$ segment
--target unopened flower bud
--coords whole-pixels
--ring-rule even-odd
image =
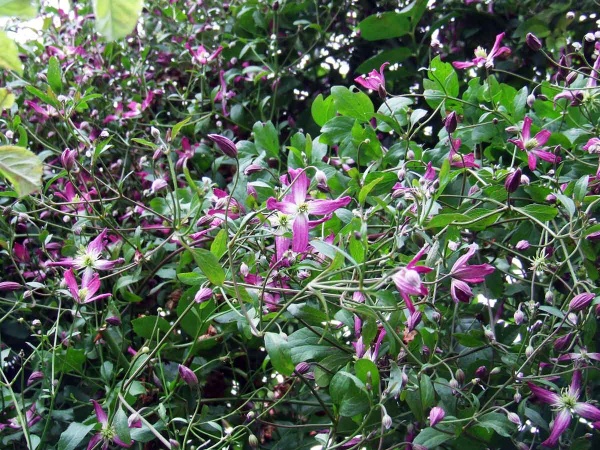
[[[249,165],[244,169],[244,173],[246,176],[263,171],[264,169],[261,165],[255,164],[253,163]]]
[[[463,370],[459,368],[456,370],[455,377],[456,379],[461,386],[464,382],[465,380],[465,374]]]
[[[509,412],[507,415],[508,420],[513,423],[519,426],[521,425],[521,421],[518,415],[512,412]]]
[[[545,302],[549,304],[552,304],[554,300],[554,295],[552,291],[547,291],[544,298]]]
[[[516,403],[518,404],[522,400],[522,396],[520,392],[518,391],[514,394],[513,398],[515,402]]]
[[[486,377],[488,373],[488,371],[486,367],[485,366],[481,366],[476,369],[475,374],[477,377],[481,379]]]
[[[197,303],[202,303],[211,298],[213,294],[213,293],[212,289],[204,287],[200,289],[199,290],[194,297],[194,301]]]
[[[379,97],[384,100],[387,98],[387,92],[383,83],[382,83],[378,85],[378,89],[377,89]]]
[[[119,317],[115,316],[111,316],[107,318],[106,318],[105,322],[110,325],[113,326],[120,326],[122,322],[121,321]]]
[[[142,423],[141,418],[138,412],[133,412],[128,418],[128,427],[131,428],[142,428]]]
[[[539,51],[542,47],[542,43],[540,39],[532,33],[528,33],[526,36],[526,42],[529,47],[534,51]]]
[[[240,272],[242,276],[246,277],[249,273],[249,268],[247,264],[246,263],[242,263],[240,266]]]
[[[571,324],[576,325],[577,325],[578,321],[578,318],[576,314],[572,312],[571,312],[567,314],[567,319]]]
[[[452,111],[451,113],[447,115],[444,119],[444,126],[448,134],[452,134],[456,129],[457,128],[458,120],[457,115],[455,111]]]
[[[526,240],[520,240],[515,246],[516,249],[522,251],[524,251],[530,248],[530,243]]]
[[[309,364],[306,362],[301,362],[295,366],[295,372],[302,375],[302,374],[306,374],[310,369],[310,364]]]
[[[569,304],[569,310],[573,312],[577,312],[587,308],[595,297],[595,295],[590,293],[584,293],[576,295]]]
[[[180,447],[179,443],[175,440],[173,439],[169,439],[169,443],[171,446],[171,448],[175,448],[176,449]]]
[[[454,390],[458,390],[460,387],[460,385],[458,381],[454,378],[452,378],[449,383],[449,386]]]
[[[198,385],[198,381],[197,377],[193,371],[187,367],[183,365],[180,364],[178,367],[179,374],[183,380],[188,386],[193,387],[197,386]]]
[[[570,86],[576,79],[578,75],[578,73],[576,72],[571,72],[566,76],[565,80],[565,84],[566,86]]]
[[[572,21],[575,17],[575,12],[571,11],[570,11],[566,13],[566,19],[570,21]]]
[[[223,136],[215,134],[209,134],[208,138],[214,142],[218,147],[225,155],[235,159],[238,155],[237,149],[234,143],[229,139]]]
[[[156,140],[159,140],[160,138],[160,131],[156,128],[152,126],[150,129],[151,136]]]
[[[386,413],[385,414],[382,419],[382,425],[386,428],[384,429],[389,429],[391,428],[393,424],[393,418]]]
[[[44,378],[44,374],[40,371],[34,371],[29,377],[27,381],[27,386],[29,386],[40,380],[41,380]]]
[[[445,411],[440,407],[433,407],[430,412],[429,417],[430,422],[430,426],[433,427],[444,419],[445,415]]]
[[[532,357],[530,356],[534,353],[534,349],[533,346],[529,345],[528,345],[525,350],[525,354],[527,358]]]
[[[526,103],[530,109],[531,108],[532,108],[534,103],[536,99],[535,95],[532,93],[527,96]]]
[[[414,160],[415,156],[415,154],[413,150],[408,150],[406,154],[406,159],[409,160]]]
[[[250,434],[248,438],[248,445],[252,448],[254,449],[259,448],[259,443],[258,439],[254,434]]]
[[[75,165],[76,158],[78,154],[77,150],[73,150],[66,148],[62,153],[60,158],[62,166],[68,171],[71,171]]]
[[[559,351],[561,351],[569,347],[570,343],[572,339],[572,335],[569,333],[555,340],[554,344],[553,345],[554,350]]]
[[[505,189],[510,193],[514,192],[519,188],[521,181],[522,169],[518,168],[512,172],[506,177],[505,184]]]
[[[517,325],[521,325],[523,322],[525,318],[525,314],[519,309],[516,310],[514,314],[514,320]]]
[[[3,292],[14,291],[22,289],[23,287],[22,285],[16,282],[4,281],[6,282],[0,282],[0,292]]]

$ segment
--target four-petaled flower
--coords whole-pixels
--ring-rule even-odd
[[[340,208],[344,207],[350,203],[351,197],[347,196],[334,200],[327,200],[319,199],[317,200],[307,199],[307,195],[310,183],[304,169],[289,169],[291,194],[285,195],[281,202],[272,197],[267,200],[267,209],[279,211],[291,217],[293,221],[292,230],[293,234],[292,249],[295,252],[301,252],[305,251],[308,245],[309,231],[309,214],[325,216]]]
[[[451,286],[451,297],[456,302],[468,302],[473,297],[473,293],[470,287],[467,283],[482,283],[486,275],[490,274],[496,269],[489,264],[473,265],[468,265],[467,262],[474,254],[479,247],[475,244],[471,244],[466,254],[458,258],[451,270],[450,275],[452,277]]]
[[[475,161],[475,153],[463,154],[458,152],[462,142],[461,139],[454,139],[450,138],[450,143],[451,149],[449,155],[450,165],[454,167],[467,168],[478,168],[479,166]]]
[[[385,98],[385,78],[383,72],[386,66],[387,66],[391,63],[386,62],[381,65],[379,73],[374,69],[366,76],[361,76],[357,77],[354,81],[358,84],[365,88],[370,89],[376,91],[380,93],[380,96],[383,92]]]
[[[492,50],[488,53],[485,49],[480,46],[475,50],[475,57],[471,61],[459,62],[456,61],[451,64],[458,69],[463,69],[475,66],[479,67],[484,65],[487,68],[493,67],[495,58],[510,55],[511,51],[508,47],[500,46],[502,40],[505,36],[504,32],[497,36]]]
[[[429,248],[426,244],[415,256],[407,265],[407,266],[401,269],[392,276],[392,279],[405,302],[408,310],[411,315],[415,312],[415,308],[409,296],[422,296],[427,295],[428,291],[421,281],[420,274],[425,274],[430,272],[434,269],[424,266],[417,266],[416,264]]]
[[[77,282],[72,268],[65,272],[64,277],[65,282],[71,294],[77,303],[85,304],[110,297],[110,293],[94,296],[99,289],[101,284],[98,273],[85,271],[82,277],[81,289]]]
[[[531,137],[531,131],[532,119],[529,117],[525,117],[520,139],[509,139],[509,142],[513,143],[520,149],[527,153],[529,167],[532,171],[536,169],[538,157],[548,162],[555,163],[560,162],[561,158],[555,155],[551,152],[546,151],[544,146],[548,140],[551,134],[551,132],[547,130],[541,130],[533,137]]]
[[[97,401],[92,400],[95,409],[95,413],[98,421],[101,425],[100,431],[93,436],[88,445],[87,450],[93,449],[98,443],[102,442],[101,450],[107,450],[111,442],[123,448],[130,448],[133,443],[127,444],[120,439],[114,427],[109,424],[107,415]]]
[[[579,402],[581,383],[581,372],[577,369],[573,374],[570,387],[558,394],[546,389],[537,386],[530,382],[527,383],[530,389],[537,399],[545,403],[552,405],[556,414],[553,425],[550,432],[550,436],[541,444],[548,447],[554,447],[558,442],[560,436],[568,427],[571,421],[574,412],[580,416],[595,422],[600,420],[600,409],[585,402]]]

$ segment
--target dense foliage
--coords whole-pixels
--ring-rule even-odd
[[[600,313],[598,205],[600,201],[600,29],[593,2],[508,1],[235,1],[147,0],[137,21],[138,1],[71,2],[70,8],[17,9],[30,2],[0,0],[0,13],[16,17],[0,35],[0,147],[0,387],[0,440],[2,448],[66,449],[123,447],[142,448],[389,449],[592,448],[600,427],[597,317]],[[37,15],[43,20],[36,40],[12,42],[27,25],[21,18]]]

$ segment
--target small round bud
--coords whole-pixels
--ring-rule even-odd
[[[529,47],[534,51],[539,51],[542,47],[542,43],[540,39],[532,33],[528,33],[526,36],[526,42]]]
[[[570,11],[566,13],[566,19],[570,21],[572,21],[575,17],[575,12],[571,11]]]
[[[534,352],[534,350],[533,346],[529,345],[526,347],[525,354],[527,358],[528,358],[532,356]]]
[[[525,315],[519,308],[514,314],[514,320],[517,325],[521,325],[524,321],[525,317]]]
[[[415,154],[413,150],[408,150],[406,154],[406,159],[409,160],[414,160],[415,156]]]
[[[535,95],[532,93],[527,96],[526,103],[530,109],[531,108],[532,108],[534,103],[536,99]]]
[[[251,448],[256,449],[254,448],[259,448],[259,443],[258,439],[254,434],[250,434],[248,438],[248,444]]]
[[[512,412],[509,412],[507,415],[508,420],[513,423],[519,426],[521,425],[521,421],[518,415]]]
[[[151,135],[155,140],[159,140],[160,138],[160,131],[156,128],[152,126],[150,130]]]
[[[393,424],[393,420],[391,416],[390,417],[387,413],[383,416],[382,421],[382,425],[386,428],[384,429],[389,429],[391,428]]]
[[[522,399],[522,396],[520,392],[518,391],[514,394],[513,398],[515,402],[515,403],[519,404]]]

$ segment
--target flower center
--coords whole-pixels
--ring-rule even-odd
[[[572,410],[577,403],[577,396],[570,395],[569,388],[564,388],[561,392],[561,396],[559,400],[555,406],[558,410]]]
[[[301,203],[298,207],[298,213],[307,213],[308,211],[308,204],[306,203]]]
[[[535,148],[539,146],[539,142],[538,141],[536,138],[531,138],[525,142],[525,146],[527,150],[530,150]]]
[[[88,288],[83,288],[79,289],[78,293],[80,301],[84,301],[87,298],[88,294]]]
[[[99,259],[100,255],[97,251],[92,251],[88,252],[85,248],[81,248],[75,260],[75,266],[79,269],[88,268],[94,268],[97,260]]]
[[[116,435],[116,433],[115,428],[106,424],[107,425],[103,425],[101,431],[100,429],[100,433],[105,441],[112,440]]]
[[[483,48],[484,47],[478,46],[475,51],[474,53],[477,58],[487,58],[487,51]]]

